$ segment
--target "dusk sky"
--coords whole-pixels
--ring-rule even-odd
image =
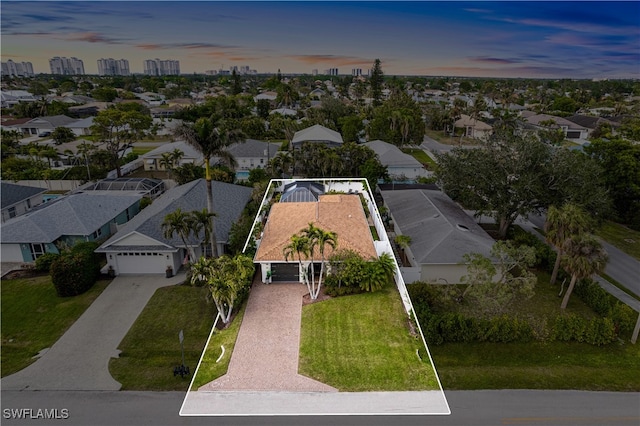
[[[144,60],[154,58],[179,60],[182,74],[247,65],[261,73],[309,73],[338,67],[340,74],[350,74],[352,68],[370,69],[375,58],[380,58],[385,75],[398,75],[561,78],[640,78],[640,1],[616,2],[575,1],[565,2],[482,2],[369,2],[284,2],[140,1],[114,2],[98,1],[1,1],[1,60],[31,61],[36,73],[50,73],[48,60],[56,55],[83,59],[86,73],[97,74],[97,58],[128,59],[132,73],[142,73]]]

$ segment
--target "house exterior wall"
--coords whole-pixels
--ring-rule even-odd
[[[43,194],[38,194],[24,200],[2,209],[1,214],[1,219],[3,223],[10,218],[19,216],[27,212],[37,205],[42,204],[43,200]],[[14,209],[15,215],[10,214],[11,207]]]
[[[467,269],[466,265],[458,264],[440,264],[442,265],[433,264],[431,265],[421,265],[420,281],[444,284],[448,283],[451,284],[460,283],[463,276],[467,274]]]
[[[24,259],[23,252],[20,244],[1,244],[2,258],[2,262],[21,262],[25,261]]]
[[[388,167],[388,173],[390,177],[393,176],[399,177],[400,176],[404,176],[408,179],[415,179],[419,177],[428,177],[428,171],[423,168],[413,167]]]

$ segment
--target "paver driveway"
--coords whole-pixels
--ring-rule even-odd
[[[314,392],[337,392],[335,388],[298,374],[298,366],[302,304],[302,298],[308,291],[306,286],[298,283],[282,283],[266,285],[256,281],[252,287],[243,319],[230,362],[227,374],[212,382],[200,387],[198,391],[231,390]]]

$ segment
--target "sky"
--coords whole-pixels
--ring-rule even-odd
[[[350,74],[353,68],[370,69],[375,59],[380,58],[383,72],[388,75],[553,78],[640,78],[640,2],[556,1],[500,1],[496,2],[430,1],[392,2],[374,1],[330,2],[290,1],[281,2],[217,1],[17,1],[1,0],[1,61],[32,62],[35,73],[50,73],[48,60],[55,56],[76,57],[83,60],[86,74],[97,74],[97,60],[101,58],[128,59],[132,73],[142,73],[144,59],[180,60],[181,73],[189,74],[246,65],[260,73],[311,73],[315,69],[322,73],[329,68],[338,68],[340,74]]]

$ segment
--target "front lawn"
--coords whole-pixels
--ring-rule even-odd
[[[417,160],[428,170],[433,171],[436,166],[436,162],[426,153],[422,149],[410,148],[402,148],[402,152],[413,156]]]
[[[299,373],[334,387],[341,391],[398,391],[439,389],[435,374],[420,338],[410,334],[407,317],[395,286],[390,286],[383,291],[340,297],[303,306],[301,336]],[[416,352],[419,348],[424,360],[420,361]]]
[[[1,373],[3,377],[21,370],[35,361],[33,357],[43,349],[51,347],[82,314],[109,284],[110,280],[100,280],[84,294],[68,298],[57,297],[50,275],[1,281],[1,310],[2,328]]]
[[[429,346],[436,367],[444,389],[452,390],[505,389],[569,389],[603,391],[640,391],[640,345],[629,343],[630,333],[624,333],[618,340],[608,345],[598,346],[583,343],[545,340],[541,341],[501,343],[482,342],[450,343]],[[518,300],[509,307],[508,313],[529,319],[537,329],[543,324],[551,324],[556,315],[573,314],[590,319],[598,317],[574,292],[565,313],[561,312],[559,292],[561,283],[550,286],[548,273],[539,271],[534,297],[528,300]]]
[[[119,358],[110,360],[109,369],[114,379],[121,383],[124,390],[182,391],[186,390],[199,360],[215,318],[216,312],[213,302],[206,299],[208,289],[181,285],[160,288],[156,291],[119,346],[121,353]],[[182,358],[179,334],[182,329],[184,337],[185,364],[189,367],[191,375],[183,377],[173,375],[173,368],[182,364]]]
[[[596,230],[596,235],[613,245],[627,254],[640,261],[640,232],[629,228],[621,224],[610,221],[605,221],[600,228]]]

